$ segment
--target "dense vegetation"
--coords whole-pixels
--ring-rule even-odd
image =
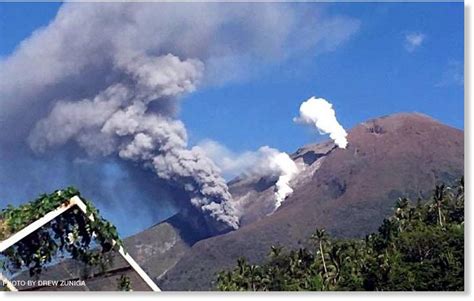
[[[115,227],[100,216],[99,211],[89,202],[81,197],[87,207],[87,214],[93,216],[94,220],[90,221],[77,207],[73,207],[44,226],[32,233],[3,252],[0,262],[1,268],[11,273],[23,269],[28,269],[31,276],[41,274],[45,265],[54,262],[58,255],[64,255],[69,254],[72,258],[93,266],[105,266],[108,260],[103,254],[113,249],[117,251],[121,243]],[[68,204],[70,198],[81,195],[75,188],[68,188],[63,190],[58,190],[51,194],[44,194],[29,203],[16,207],[10,205],[0,213],[0,241],[42,217],[49,212],[63,205]]]
[[[236,267],[229,271],[223,271],[218,275],[217,288],[226,291],[246,290],[261,291],[313,290],[318,291],[346,290],[393,291],[426,290],[464,290],[464,181],[462,180],[454,187],[436,186],[430,200],[419,200],[414,204],[406,198],[401,198],[397,201],[393,215],[384,220],[377,233],[369,235],[364,239],[335,239],[328,236],[324,229],[317,229],[311,238],[312,247],[286,252],[280,247],[272,247],[268,260],[261,265],[250,264],[245,258],[238,259]]]

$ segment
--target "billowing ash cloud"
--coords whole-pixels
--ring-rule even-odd
[[[282,202],[294,191],[289,184],[299,172],[298,166],[296,164],[287,153],[278,151],[279,150],[266,146],[261,147],[256,151],[246,151],[240,154],[231,151],[217,142],[210,140],[204,140],[197,146],[213,160],[222,172],[229,180],[239,176],[251,176],[256,175],[277,178],[275,185],[275,210],[280,207]],[[238,212],[238,216],[244,214],[244,212]]]
[[[193,91],[201,76],[203,68],[202,63],[196,60],[183,61],[170,54],[157,57],[139,57],[116,67],[124,69],[124,73],[128,74],[127,81],[113,84],[92,98],[73,101],[57,101],[47,116],[37,122],[28,139],[33,150],[41,151],[73,140],[88,153],[106,155],[118,154],[120,158],[137,162],[153,170],[162,179],[168,180],[188,192],[192,204],[210,217],[235,229],[238,228],[238,220],[226,184],[213,163],[197,148],[188,149],[186,131],[182,122],[169,117],[161,110],[151,111],[154,102],[159,102],[163,99],[180,96],[180,94]]]
[[[231,228],[238,228],[238,219],[224,179],[215,165],[199,147],[188,147],[186,128],[177,116],[182,96],[192,92],[202,85],[222,84],[255,73],[254,61],[261,67],[316,48],[320,51],[331,51],[358,30],[359,22],[350,18],[325,16],[313,6],[292,6],[284,4],[122,3],[67,3],[62,5],[55,19],[47,26],[36,31],[9,56],[0,61],[0,155],[9,160],[0,160],[0,168],[4,174],[16,174],[22,165],[22,175],[28,176],[27,169],[35,169],[43,159],[51,164],[47,169],[54,170],[59,169],[55,154],[67,158],[71,162],[86,155],[99,165],[103,156],[115,162],[128,162],[123,168],[145,167],[179,191],[184,191],[193,207],[212,220]],[[43,192],[45,183],[58,183],[59,176],[53,172],[40,178],[7,177],[2,185],[22,188],[23,183],[7,182],[9,178],[19,178]],[[64,174],[74,173],[76,169],[68,169]],[[26,142],[34,153],[25,150]],[[136,182],[151,180],[145,177]],[[180,201],[180,206],[189,206]]]
[[[312,97],[302,103],[299,110],[300,115],[294,119],[295,122],[312,125],[322,134],[329,134],[331,139],[333,139],[336,145],[341,148],[346,148],[348,143],[346,137],[347,133],[337,120],[336,115],[331,103],[322,98]]]

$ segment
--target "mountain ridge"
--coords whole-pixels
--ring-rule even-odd
[[[383,218],[389,214],[396,199],[402,196],[407,196],[415,199],[421,193],[428,193],[435,183],[453,180],[463,175],[464,158],[463,131],[442,124],[429,116],[417,113],[399,113],[371,119],[359,124],[349,131],[347,149],[332,148],[331,142],[303,146],[291,156],[304,161],[304,155],[310,152],[321,153],[321,147],[326,146],[326,154],[309,160],[309,168],[299,175],[293,184],[294,192],[273,215],[253,217],[251,222],[243,223],[241,229],[199,241],[191,247],[185,256],[158,281],[164,290],[205,290],[213,288],[213,282],[216,272],[233,265],[238,257],[245,256],[252,262],[261,262],[274,244],[295,248],[306,245],[307,238],[316,227],[324,227],[335,237],[359,237],[375,231]],[[229,189],[235,192],[232,182]],[[238,201],[240,195],[233,195]]]
[[[404,195],[415,200],[419,194],[429,193],[435,183],[453,181],[464,174],[464,150],[463,131],[442,124],[429,116],[418,113],[398,113],[368,120],[357,125],[349,131],[347,149],[337,148],[332,141],[305,145],[290,155],[301,169],[297,177],[290,183],[294,191],[274,212],[274,185],[277,179],[258,176],[239,177],[229,182],[229,190],[244,213],[241,217],[241,227],[235,231],[211,236],[200,228],[200,220],[191,221],[189,213],[181,212],[150,228],[124,239],[125,248],[163,290],[207,290],[215,288],[214,280],[218,271],[234,266],[238,257],[245,256],[254,264],[264,260],[272,245],[279,245],[288,248],[306,247],[311,233],[317,228],[324,228],[334,237],[360,237],[375,231],[383,218],[390,214],[395,200]],[[61,269],[62,263],[46,271],[45,278]],[[106,281],[98,281],[104,284],[103,290],[113,290]],[[74,276],[78,272],[67,268],[67,272]],[[113,266],[108,271],[115,271]]]

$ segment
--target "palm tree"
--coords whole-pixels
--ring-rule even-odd
[[[247,280],[249,266],[247,263],[246,259],[242,257],[241,257],[237,259],[237,265],[236,269],[235,282],[237,282],[239,287],[241,288],[245,287],[245,289],[249,290],[248,283],[248,278]]]
[[[241,257],[237,259],[237,264],[240,276],[241,275],[245,275],[247,270],[247,266],[246,259],[242,257]]]
[[[270,256],[272,259],[277,258],[279,257],[282,251],[282,247],[280,246],[276,246],[272,245],[271,248]]]
[[[457,198],[460,199],[464,200],[464,177],[461,177],[461,179],[459,181],[457,189],[458,190],[457,193]]]
[[[406,210],[409,206],[409,202],[407,198],[403,197],[405,198],[399,198],[396,203],[396,208],[395,215],[399,218],[404,218],[408,217],[405,215],[407,214]]]
[[[250,265],[248,269],[249,275],[249,287],[250,287],[252,291],[257,291],[257,284],[260,282],[261,278],[258,274],[258,266],[254,265]]]
[[[328,267],[329,273],[328,277],[329,276],[332,285],[336,285],[337,281],[338,281],[341,269],[341,267],[343,263],[342,253],[342,249],[340,245],[336,244],[332,246],[331,247],[329,251],[329,257],[331,261],[331,263]]]
[[[435,203],[434,204],[437,210],[438,222],[440,226],[443,226],[443,220],[444,218],[442,212],[442,207],[445,194],[445,188],[444,184],[439,186],[437,185],[436,185],[434,193],[434,199]]]
[[[321,258],[324,270],[324,273],[327,274],[327,268],[324,256],[325,253],[324,252],[323,245],[326,241],[327,243],[327,238],[326,234],[325,229],[316,229],[316,232],[310,237],[314,240],[318,242],[319,246],[319,251],[321,255]]]
[[[404,230],[408,220],[410,219],[410,211],[409,202],[407,198],[399,198],[396,203],[395,208],[396,208],[395,212],[395,216],[398,223],[398,231],[400,232]]]

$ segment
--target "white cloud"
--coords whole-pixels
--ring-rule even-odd
[[[287,197],[293,193],[293,189],[291,186],[291,182],[299,172],[299,168],[287,153],[279,151],[268,146],[262,146],[256,151],[246,151],[241,153],[237,153],[230,150],[225,146],[215,141],[207,139],[198,144],[195,148],[201,151],[217,165],[226,179],[230,180],[238,176],[245,175],[254,175],[278,178],[274,188],[275,205],[274,210],[280,207]]]
[[[405,35],[405,49],[409,52],[413,52],[423,44],[426,38],[426,35],[422,33],[418,32],[413,32]]]
[[[460,86],[464,85],[464,66],[462,62],[455,60],[449,60],[447,66],[445,70],[442,74],[441,76],[441,80],[434,85],[437,87],[443,87],[455,85],[460,85]]]
[[[245,173],[253,167],[260,161],[262,160],[262,153],[258,152],[246,151],[241,153],[237,153],[229,149],[225,146],[215,141],[207,139],[201,142],[196,146],[200,149],[216,164],[221,171],[223,176],[228,180],[230,180],[240,175]]]
[[[201,151],[217,165],[225,179],[230,180],[243,175],[257,175],[278,176],[281,168],[270,161],[275,157],[282,152],[268,146],[263,146],[255,151],[250,151],[236,152],[230,149],[216,141],[210,139],[206,139],[202,141],[195,147]]]

